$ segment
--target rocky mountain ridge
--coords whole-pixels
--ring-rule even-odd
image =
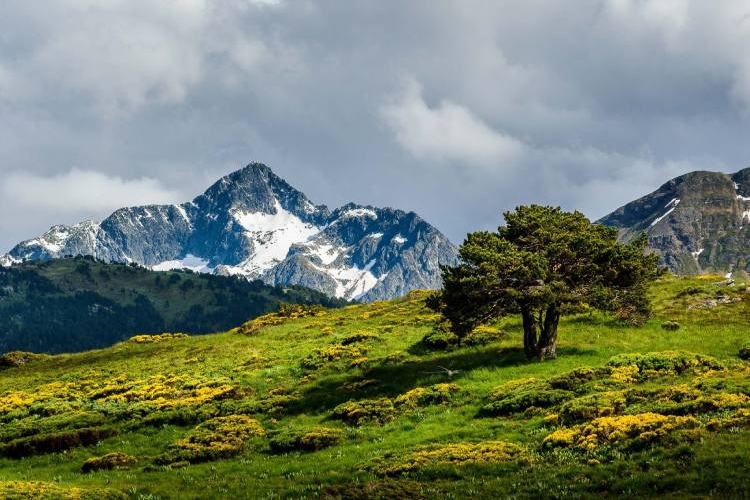
[[[672,179],[653,192],[618,209],[598,221],[603,224],[619,228],[621,240],[629,240],[643,233],[647,234],[649,247],[659,254],[664,265],[677,274],[695,274],[707,272],[734,273],[746,273],[750,268],[750,167],[733,174],[702,171],[692,172]]]
[[[39,237],[22,242],[0,259],[2,265],[28,260],[44,260],[73,255],[89,255],[104,261],[136,263],[158,270],[182,268],[225,275],[240,275],[278,285],[303,285],[336,297],[368,301],[392,298],[420,288],[440,287],[440,265],[456,263],[457,250],[444,235],[413,212],[350,203],[331,212],[325,205],[316,205],[263,164],[253,162],[244,168],[222,178],[193,200],[179,205],[151,205],[119,209],[101,222],[87,221],[71,226],[55,226]]]

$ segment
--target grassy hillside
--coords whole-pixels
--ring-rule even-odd
[[[166,331],[197,333],[224,331],[247,320],[276,309],[280,302],[324,304],[329,306],[344,305],[342,301],[333,300],[318,292],[298,287],[272,287],[259,282],[249,282],[243,279],[215,276],[182,271],[154,272],[141,267],[104,263],[81,257],[43,262],[32,262],[0,269],[0,352],[18,349],[45,352],[70,352],[108,346],[138,333],[156,333]]]
[[[316,498],[417,498],[578,497],[604,494],[631,497],[744,497],[750,489],[750,365],[737,354],[750,337],[750,295],[743,286],[717,286],[717,278],[689,279],[663,278],[652,290],[656,314],[643,328],[627,327],[601,314],[584,312],[562,319],[559,359],[541,364],[524,360],[519,320],[512,317],[472,335],[472,345],[445,351],[428,350],[421,342],[437,319],[424,305],[425,294],[415,293],[400,300],[321,311],[295,310],[264,316],[226,333],[194,337],[142,337],[103,350],[24,361],[0,373],[0,497],[13,495],[154,498]]]

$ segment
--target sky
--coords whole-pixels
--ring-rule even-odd
[[[497,228],[503,211],[532,202],[581,210],[593,220],[653,190],[672,177],[693,170],[736,171],[750,165],[750,4],[743,0],[461,0],[361,1],[259,0],[4,0],[0,26],[0,253],[56,224],[103,218],[117,207],[189,201],[221,176],[254,161],[263,162],[317,203],[335,207],[350,201],[415,211],[459,244],[468,231]]]

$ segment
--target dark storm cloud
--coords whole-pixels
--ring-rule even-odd
[[[694,169],[736,170],[750,164],[750,143],[747,139],[750,102],[750,10],[742,1],[630,0],[532,1],[387,1],[335,2],[248,0],[159,2],[139,0],[76,0],[32,2],[10,0],[4,4],[0,32],[0,251],[55,224],[102,216],[120,205],[189,199],[221,175],[251,160],[264,161],[317,202],[335,205],[350,201],[414,209],[458,241],[469,230],[497,225],[501,211],[521,203],[538,202],[578,208],[594,218],[654,188],[672,176]]]

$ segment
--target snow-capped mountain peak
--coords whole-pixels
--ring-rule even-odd
[[[413,213],[350,203],[332,212],[324,205],[317,205],[263,164],[253,163],[220,179],[192,201],[179,205],[153,205],[119,209],[100,223],[89,221],[72,226],[55,226],[42,236],[19,244],[7,255],[0,258],[0,264],[7,265],[24,259],[41,260],[70,255],[91,255],[103,260],[139,263],[157,270],[186,267],[195,271],[239,275],[281,285],[298,284],[350,299],[373,300],[395,297],[416,288],[434,288],[440,285],[440,265],[456,262],[456,249],[440,232]]]

